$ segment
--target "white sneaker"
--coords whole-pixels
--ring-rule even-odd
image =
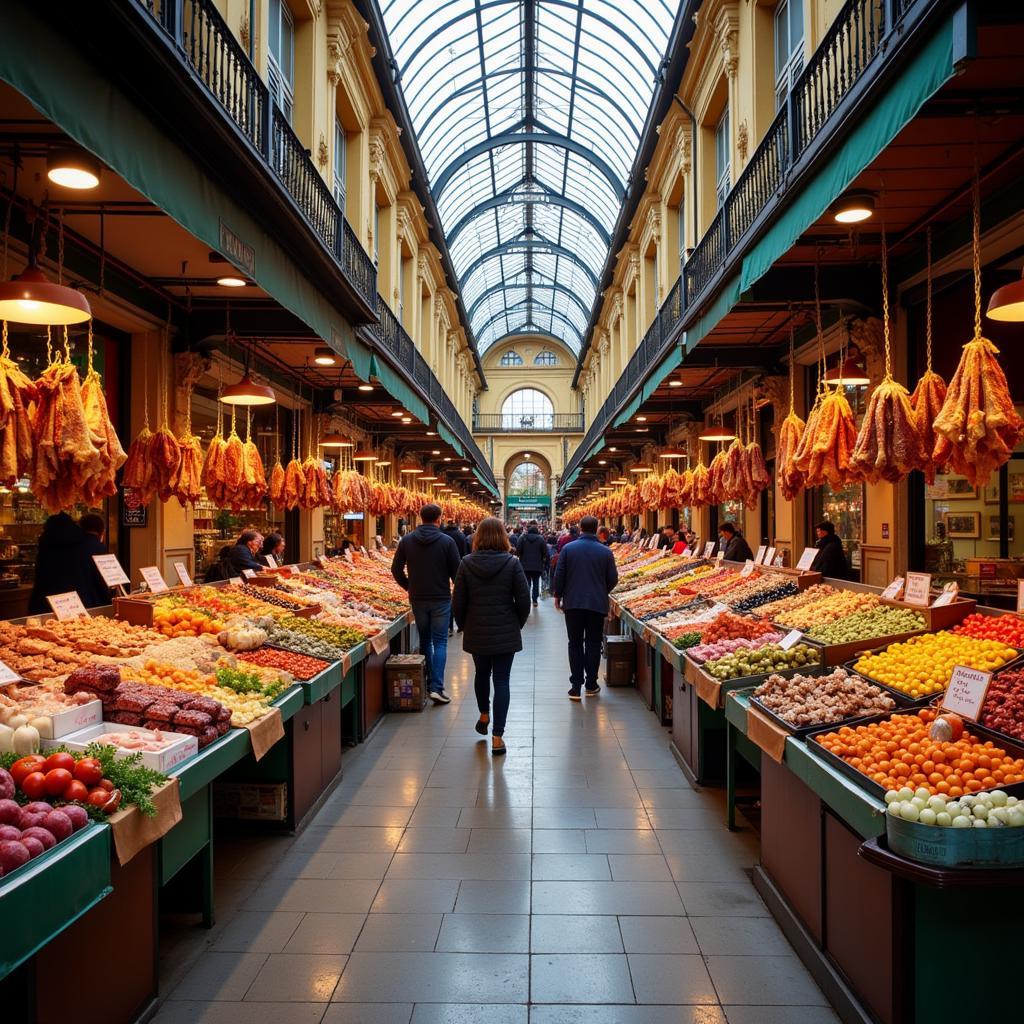
[[[451,702],[451,698],[443,691],[431,691],[429,695],[432,701],[436,704],[448,704]]]

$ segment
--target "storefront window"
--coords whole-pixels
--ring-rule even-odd
[[[864,519],[864,488],[862,484],[852,484],[837,490],[826,484],[813,491],[813,522],[828,520],[834,524],[836,533],[841,540],[852,570],[859,574],[861,563],[860,547],[863,535]]]
[[[729,522],[736,524],[738,528],[742,529],[744,510],[743,502],[740,500],[729,500],[718,505],[718,524]]]

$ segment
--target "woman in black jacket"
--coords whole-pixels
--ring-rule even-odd
[[[843,580],[848,578],[849,568],[840,538],[835,533],[834,524],[826,520],[817,524],[816,529],[817,544],[818,552],[813,561],[811,567],[812,571],[821,572],[823,576]]]
[[[452,607],[455,619],[463,631],[463,650],[473,656],[475,668],[475,688],[480,716],[475,728],[482,735],[486,735],[490,723],[490,696],[492,677],[494,690],[494,713],[492,730],[492,755],[504,755],[506,749],[502,738],[510,700],[509,681],[514,654],[522,649],[521,629],[528,619],[530,608],[530,596],[525,574],[519,560],[510,553],[508,535],[499,519],[488,517],[481,522],[474,535],[472,552],[460,563],[454,587]]]

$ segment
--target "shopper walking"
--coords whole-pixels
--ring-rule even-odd
[[[463,631],[463,650],[472,655],[475,668],[475,689],[480,717],[475,727],[478,733],[486,736],[490,724],[492,739],[492,756],[503,755],[506,751],[503,737],[510,700],[510,674],[515,653],[522,650],[521,629],[529,617],[530,599],[526,576],[521,562],[511,555],[507,534],[500,520],[490,517],[483,520],[475,532],[473,550],[461,563],[456,578],[452,604],[456,620]],[[492,684],[494,692],[493,721],[491,715],[490,696]]]
[[[545,568],[547,549],[545,541],[538,528],[536,521],[531,521],[528,525],[527,532],[521,535],[516,545],[516,552],[529,584],[533,607],[538,605],[540,580]]]
[[[451,596],[450,581],[455,581],[460,563],[459,551],[454,540],[441,531],[438,525],[442,512],[440,506],[430,503],[421,508],[421,525],[401,538],[392,561],[392,576],[408,593],[419,636],[419,650],[425,657],[431,699],[437,704],[448,704],[451,700],[444,690],[449,621],[451,617]]]
[[[459,553],[460,560],[466,555],[469,549],[464,535],[458,525],[457,521],[448,521],[444,527],[442,527],[442,532],[451,538],[455,543]],[[448,635],[452,636],[454,632],[455,622],[453,613],[449,618],[448,631]]]
[[[597,539],[598,520],[592,516],[584,516],[580,524],[581,534],[577,540],[565,546],[559,555],[552,589],[555,599],[555,607],[564,609],[568,642],[570,673],[569,699],[579,701],[583,684],[588,695],[595,695],[600,692],[597,678],[600,662],[604,620],[607,614],[609,594],[619,580],[613,553]]]

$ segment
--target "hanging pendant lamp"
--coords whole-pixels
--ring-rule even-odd
[[[699,435],[699,440],[704,441],[730,441],[734,440],[736,436],[735,432],[724,427],[719,418],[717,421],[714,417],[709,417],[706,421]]]
[[[86,322],[92,317],[90,305],[84,294],[75,289],[51,282],[36,264],[34,254],[30,254],[29,264],[22,272],[6,282],[0,282],[0,320],[27,324],[51,326],[66,326]]]
[[[336,432],[330,432],[323,437],[320,442],[320,446],[324,448],[350,448],[354,447],[354,442],[350,439]]]
[[[375,453],[371,448],[363,447],[356,450],[352,457],[354,462],[377,462],[377,457]]]
[[[221,402],[228,405],[259,406],[274,404],[276,399],[273,389],[268,386],[253,382],[247,370],[242,378],[235,384],[229,386],[224,389],[221,396]]]
[[[686,452],[673,445],[669,445],[659,453],[659,458],[668,460],[672,460],[685,458]]]
[[[986,316],[991,319],[1003,322],[1019,322],[1024,321],[1024,277],[1022,279],[1000,287],[992,294],[987,307]]]

